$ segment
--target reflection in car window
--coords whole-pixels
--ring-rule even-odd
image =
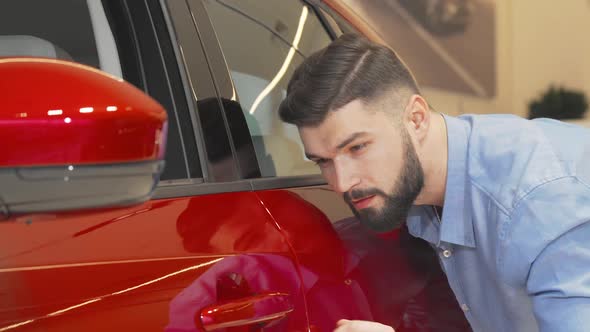
[[[285,96],[288,81],[294,70],[305,57],[327,45],[330,41],[330,37],[313,10],[302,2],[297,0],[285,1],[221,0],[206,0],[205,3],[219,39],[234,82],[235,88],[253,140],[263,177],[318,174],[319,170],[313,163],[305,159],[303,148],[298,135],[296,127],[282,123],[277,112],[278,106]]]
[[[93,2],[90,9],[86,1],[73,0],[36,1],[32,0],[13,0],[0,2],[0,56],[36,56],[71,60],[101,69],[117,76],[121,76],[121,71],[113,36],[107,24],[99,25],[107,20],[101,5]],[[99,26],[106,31],[95,31]]]

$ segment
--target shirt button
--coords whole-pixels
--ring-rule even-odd
[[[461,309],[465,312],[469,311],[469,307],[465,304],[461,304]]]
[[[453,253],[449,250],[447,249],[442,252],[442,253],[445,258],[449,258],[452,254]]]

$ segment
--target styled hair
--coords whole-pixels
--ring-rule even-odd
[[[295,71],[288,85],[286,97],[279,106],[279,115],[283,121],[300,127],[309,126],[314,127],[321,124],[330,111],[336,110],[356,99],[369,103],[388,91],[408,91],[415,94],[419,94],[419,88],[414,78],[409,70],[392,49],[385,46],[372,42],[364,37],[354,34],[344,34],[323,49],[316,52],[304,60]]]

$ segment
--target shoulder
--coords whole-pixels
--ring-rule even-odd
[[[503,211],[503,215],[493,227],[499,231],[494,247],[497,254],[497,265],[504,281],[515,285],[524,282],[530,270],[531,265],[544,249],[570,232],[588,231],[589,227],[578,227],[590,221],[590,132],[586,129],[551,120],[529,120],[507,115],[469,116],[460,118],[469,123],[467,173],[471,184],[494,202]]]
[[[511,214],[522,199],[541,186],[562,178],[581,175],[588,170],[590,164],[582,165],[581,160],[590,158],[590,144],[585,142],[590,142],[590,131],[579,127],[552,120],[528,120],[511,115],[478,115],[461,117],[470,123],[470,133],[468,141],[467,173],[472,183],[496,201],[507,214]]]
[[[530,267],[545,249],[553,245],[563,246],[568,242],[559,239],[566,239],[574,234],[581,233],[583,238],[590,238],[590,208],[590,185],[575,175],[571,175],[549,181],[540,185],[533,189],[524,197],[518,201],[506,222],[507,236],[499,242],[499,246],[502,252],[503,262],[502,266],[510,279],[524,281],[529,272]]]

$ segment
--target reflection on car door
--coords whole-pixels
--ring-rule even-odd
[[[276,324],[274,330],[305,330],[307,323],[299,278],[289,247],[254,193],[242,192],[183,198],[155,200],[136,207],[103,211],[24,216],[3,222],[0,226],[2,260],[0,279],[3,297],[0,327],[3,331],[19,328],[64,331],[97,330],[191,331],[197,330],[202,310],[208,306],[248,298],[258,294],[282,294],[286,296],[284,306],[287,317]]]

